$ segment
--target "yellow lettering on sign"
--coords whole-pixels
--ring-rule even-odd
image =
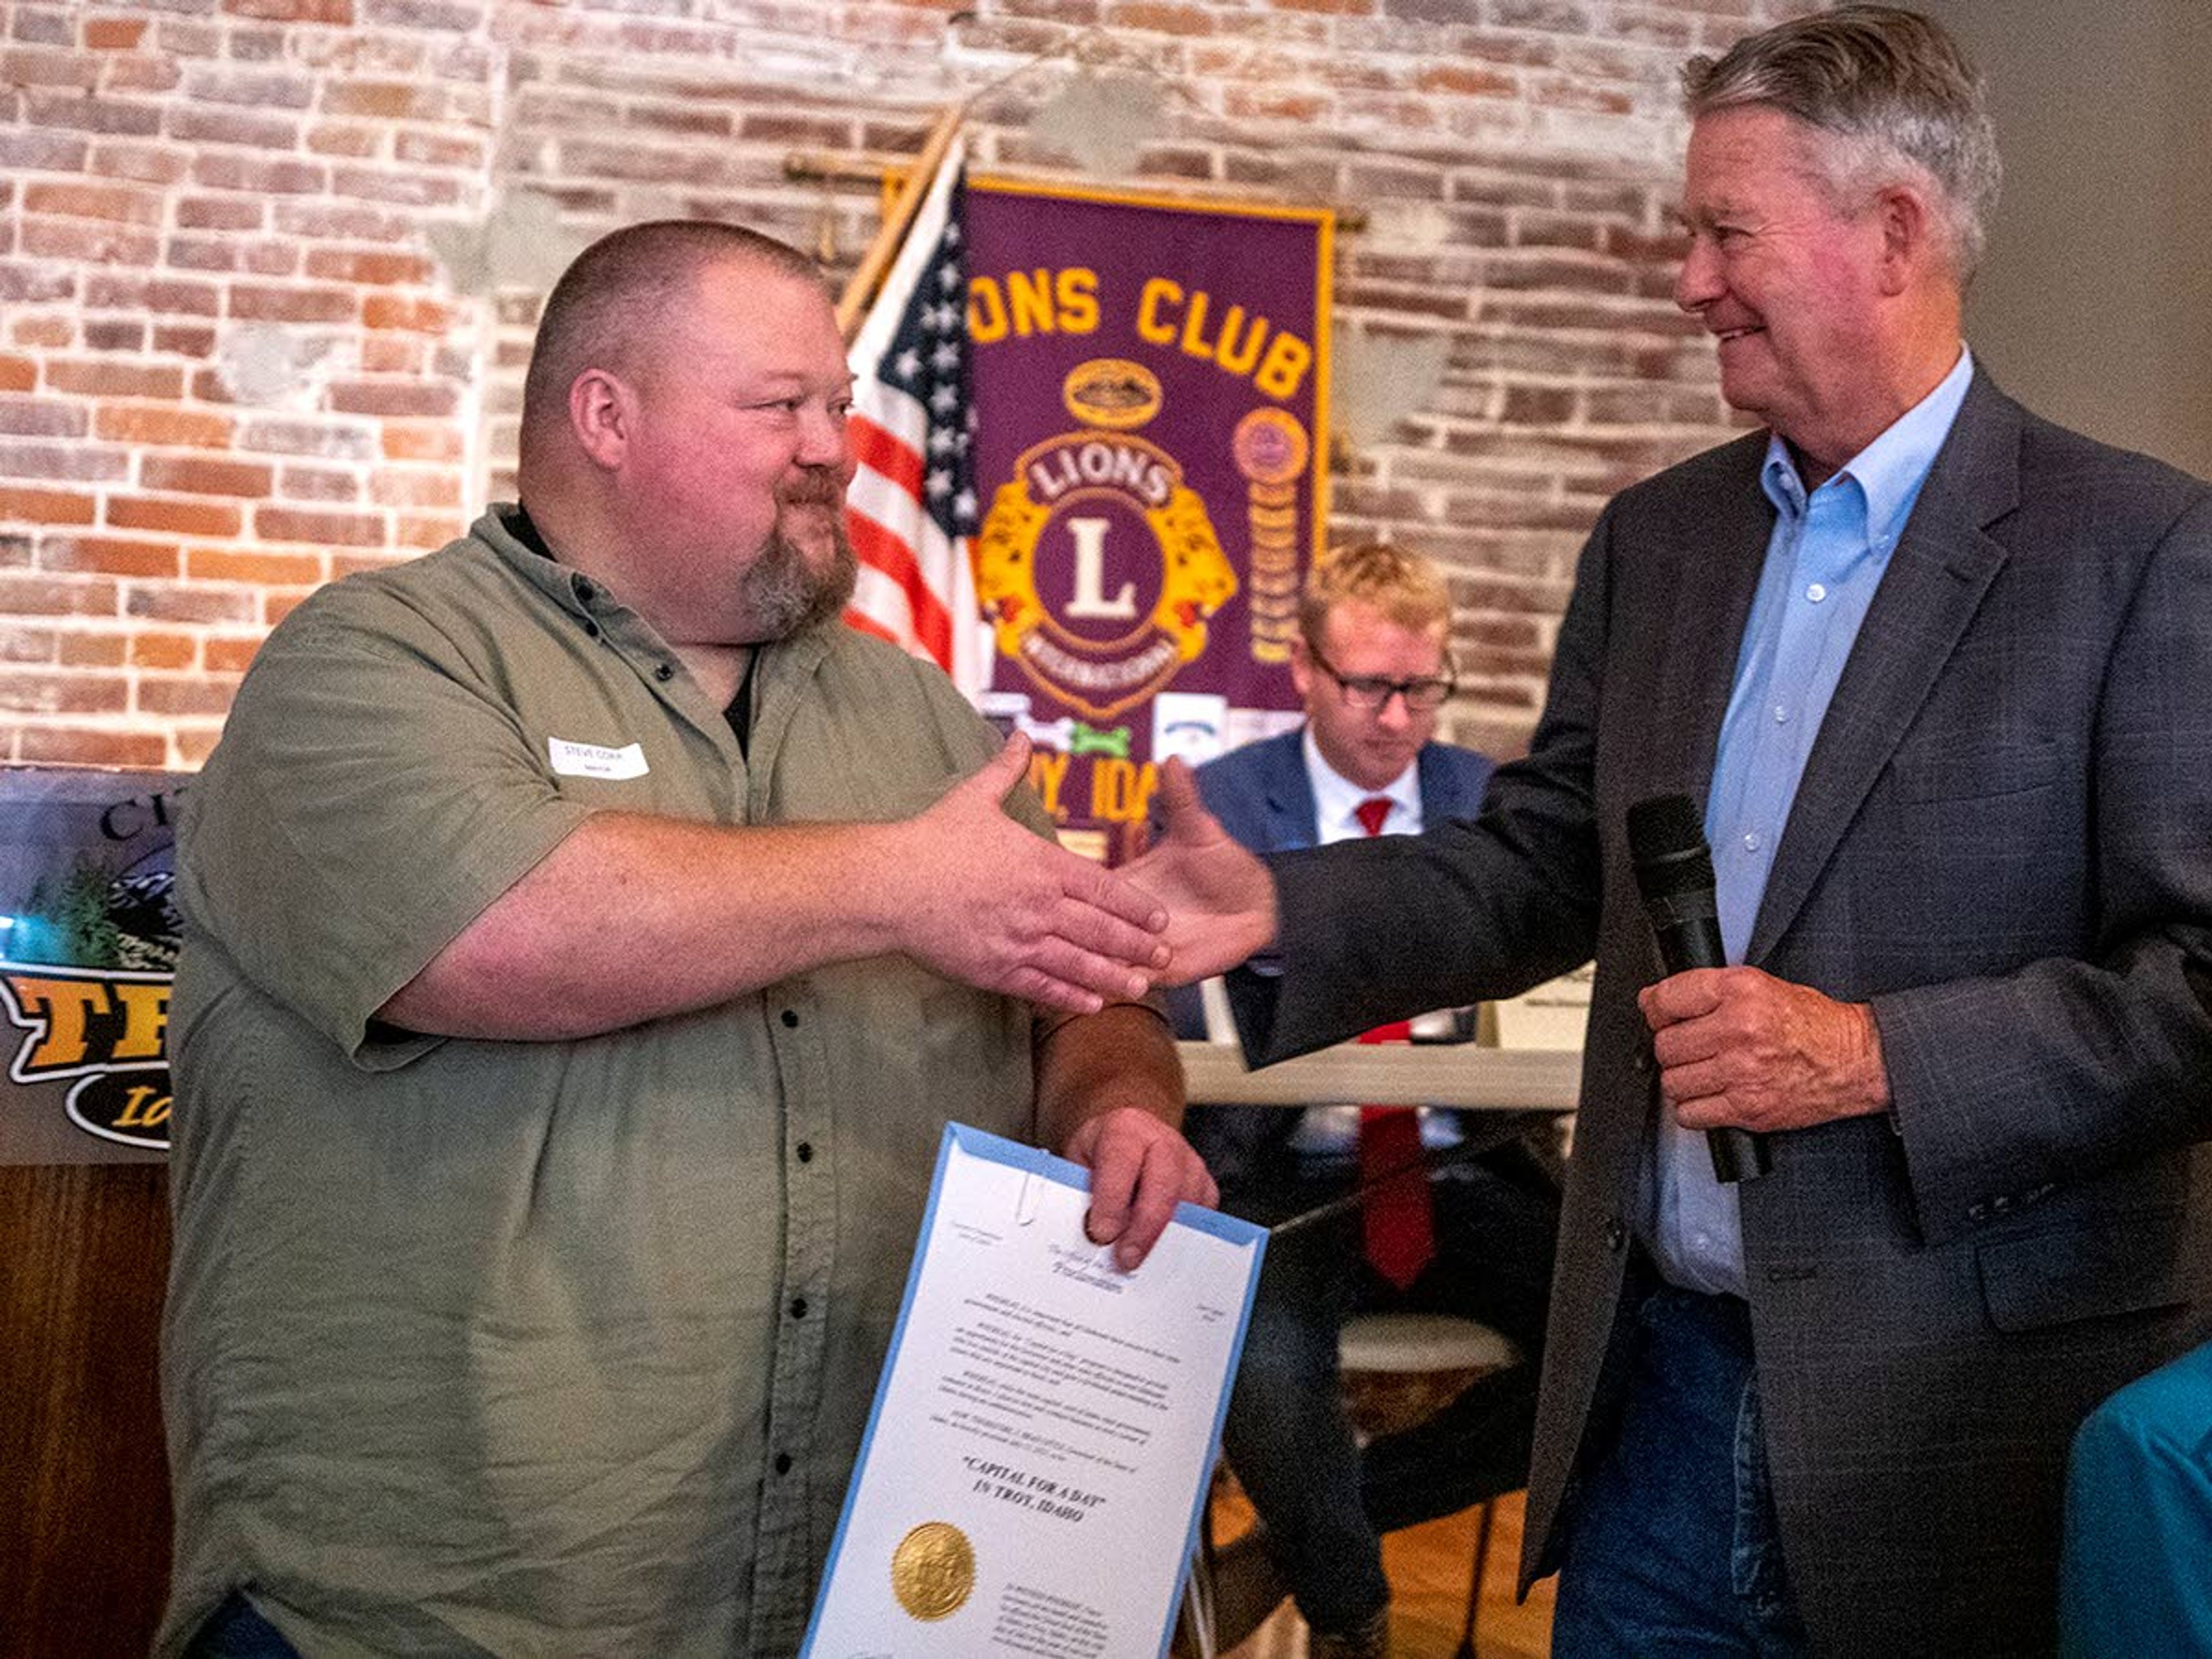
[[[1296,336],[1278,334],[1253,380],[1261,391],[1279,400],[1286,398],[1294,393],[1313,361],[1313,349]]]
[[[1242,305],[1229,304],[1215,317],[1214,296],[1203,289],[1187,292],[1169,277],[1147,278],[1140,289],[1134,325],[1138,335],[1155,345],[1174,347],[1195,360],[1212,362],[1228,374],[1251,380],[1259,391],[1279,401],[1295,394],[1315,359],[1312,346],[1295,335],[1276,330],[1266,316],[1248,313]]]
[[[125,1017],[124,1030],[108,1059],[118,1061],[160,1059],[161,1055],[171,986],[164,982],[121,982],[113,987],[117,998],[123,1003]]]
[[[10,975],[7,981],[23,1018],[41,1020],[46,1028],[29,1054],[18,1063],[21,1073],[82,1064],[88,1056],[88,1024],[89,1018],[107,1014],[112,1007],[106,988],[99,981],[40,978]]]
[[[1145,820],[1158,778],[1156,764],[1148,762],[1140,768],[1130,762],[1115,757],[1101,757],[1095,762],[1091,775],[1091,809],[1090,816],[1100,821],[1135,823]]]
[[[1057,821],[1064,820],[1067,812],[1060,798],[1072,757],[1067,754],[1044,750],[1034,750],[1029,764],[1028,781],[1041,799],[1047,811]]]
[[[986,275],[973,276],[969,282],[968,319],[970,343],[978,345],[994,343],[1011,334],[1024,338],[1040,334],[1080,335],[1096,331],[1099,320],[1096,271],[1082,266],[1060,270],[1041,267],[1027,271],[1011,271],[1000,277]]]
[[[173,1096],[144,1085],[137,1085],[129,1089],[124,1110],[116,1119],[113,1127],[118,1129],[161,1127],[169,1121],[173,1106]]]

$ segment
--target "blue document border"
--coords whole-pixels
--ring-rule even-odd
[[[927,1201],[896,1324],[881,1370],[871,1411],[799,1657],[810,1659],[828,1592],[836,1572],[926,1261],[950,1158],[956,1146],[970,1157],[1012,1167],[1084,1193],[1091,1189],[1089,1170],[1045,1151],[958,1123],[947,1122],[941,1139]],[[1170,1224],[1253,1247],[1252,1265],[1215,1413],[1211,1443],[1217,1456],[1229,1401],[1246,1336],[1267,1238],[1267,1229],[1240,1218],[1180,1202]],[[1177,1578],[1157,1648],[1163,1659],[1168,1652],[1212,1483],[1201,1479],[1188,1519],[1182,1555],[1184,1568]]]

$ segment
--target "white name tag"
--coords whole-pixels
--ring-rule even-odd
[[[617,748],[548,738],[549,753],[552,768],[557,775],[621,781],[645,776],[649,770],[641,744],[635,743]]]

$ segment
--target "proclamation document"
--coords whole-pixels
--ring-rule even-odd
[[[1127,1274],[1084,1235],[1089,1172],[1065,1159],[962,1126],[947,1126],[902,1307],[805,1644],[805,1659],[986,1659],[1000,1655],[1056,1659],[1154,1659],[1165,1652],[1199,1522],[1264,1246],[1264,1229],[1184,1204],[1143,1266]]]

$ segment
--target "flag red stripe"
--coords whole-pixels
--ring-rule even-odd
[[[919,503],[924,489],[924,467],[921,455],[889,430],[855,410],[848,422],[848,431],[860,465],[882,475]]]
[[[847,514],[848,532],[860,561],[889,577],[905,592],[911,611],[915,636],[941,665],[951,665],[951,622],[942,597],[933,591],[921,571],[913,549],[906,542],[863,514]]]

